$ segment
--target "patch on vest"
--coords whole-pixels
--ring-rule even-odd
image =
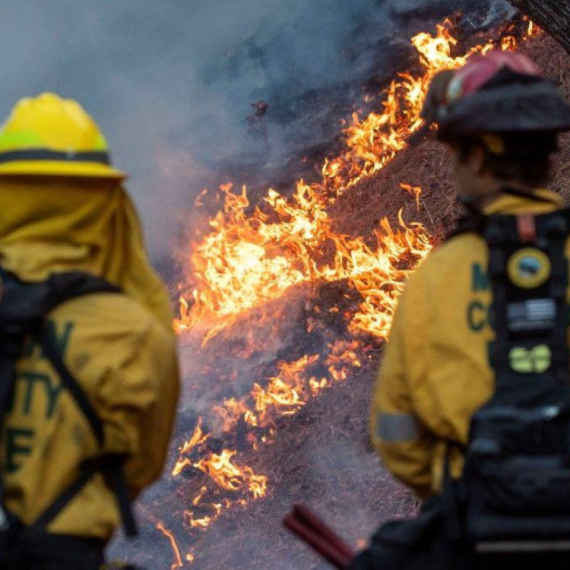
[[[523,248],[514,253],[509,259],[507,270],[510,281],[520,288],[525,289],[534,289],[544,284],[550,276],[551,272],[551,264],[547,255],[541,251],[535,248]]]
[[[511,332],[532,332],[551,329],[555,326],[556,314],[556,304],[554,299],[544,298],[546,299],[533,299],[522,302],[512,303],[507,306],[507,311],[508,327]]]
[[[542,373],[550,368],[552,360],[551,350],[547,345],[543,344],[530,349],[519,347],[512,348],[509,354],[509,361],[511,369],[516,372],[525,374],[534,373]]]

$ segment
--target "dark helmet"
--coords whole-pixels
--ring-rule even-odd
[[[439,139],[446,140],[464,137],[476,137],[486,134],[508,135],[512,136],[518,133],[553,133],[570,130],[570,108],[553,82],[545,78],[537,65],[524,55],[511,52],[493,51],[487,54],[472,57],[464,67],[456,71],[442,71],[433,78],[421,116],[428,122],[438,124]]]

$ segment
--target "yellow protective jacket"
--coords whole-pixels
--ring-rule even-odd
[[[128,197],[118,182],[37,177],[33,179],[0,177],[0,265],[27,281],[41,281],[53,272],[75,270],[86,271],[104,278],[123,289],[123,294],[98,293],[65,302],[49,314],[49,323],[68,368],[82,387],[103,423],[105,447],[100,451],[89,423],[38,346],[28,345],[18,363],[14,399],[2,436],[2,475],[6,485],[6,506],[26,524],[30,524],[76,479],[80,464],[101,452],[126,455],[125,475],[133,498],[161,474],[172,428],[179,388],[179,379],[175,339],[166,291],[150,267],[143,249],[137,216]],[[48,525],[47,531],[52,533],[109,539],[120,520],[116,499],[100,474],[96,474],[69,505]]]
[[[431,254],[411,276],[399,303],[374,392],[371,419],[371,438],[387,469],[423,498],[441,491],[444,458],[448,441],[466,444],[471,415],[491,397],[494,387],[494,374],[488,362],[488,345],[494,336],[488,319],[492,296],[487,274],[488,248],[482,237],[473,233],[460,235],[448,241]],[[552,211],[561,205],[556,195],[545,191],[536,191],[540,195],[551,199],[551,203],[504,195],[500,196],[485,209],[485,213],[518,214],[526,212],[539,214]],[[458,451],[451,454],[451,473],[456,479],[461,475],[463,459]]]

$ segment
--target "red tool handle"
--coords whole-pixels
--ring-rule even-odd
[[[339,536],[308,509],[301,505],[295,505],[293,511],[283,521],[284,526],[290,530],[309,545],[332,564],[336,568],[340,570],[346,570],[356,554]]]
[[[356,556],[356,552],[334,531],[327,525],[316,515],[306,507],[302,505],[294,505],[293,512],[297,519],[302,521],[310,528],[320,535],[321,537],[335,545],[337,550],[343,554],[347,558],[351,560]]]

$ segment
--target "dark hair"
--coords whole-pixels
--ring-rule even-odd
[[[458,149],[461,161],[466,163],[474,147],[482,148],[484,152],[484,168],[499,180],[507,182],[511,181],[521,183],[531,187],[538,187],[547,185],[551,179],[552,171],[552,155],[557,149],[558,138],[556,132],[541,132],[537,133],[500,134],[500,138],[504,146],[504,153],[498,154],[490,151],[483,138],[461,138],[456,140],[454,146]]]

